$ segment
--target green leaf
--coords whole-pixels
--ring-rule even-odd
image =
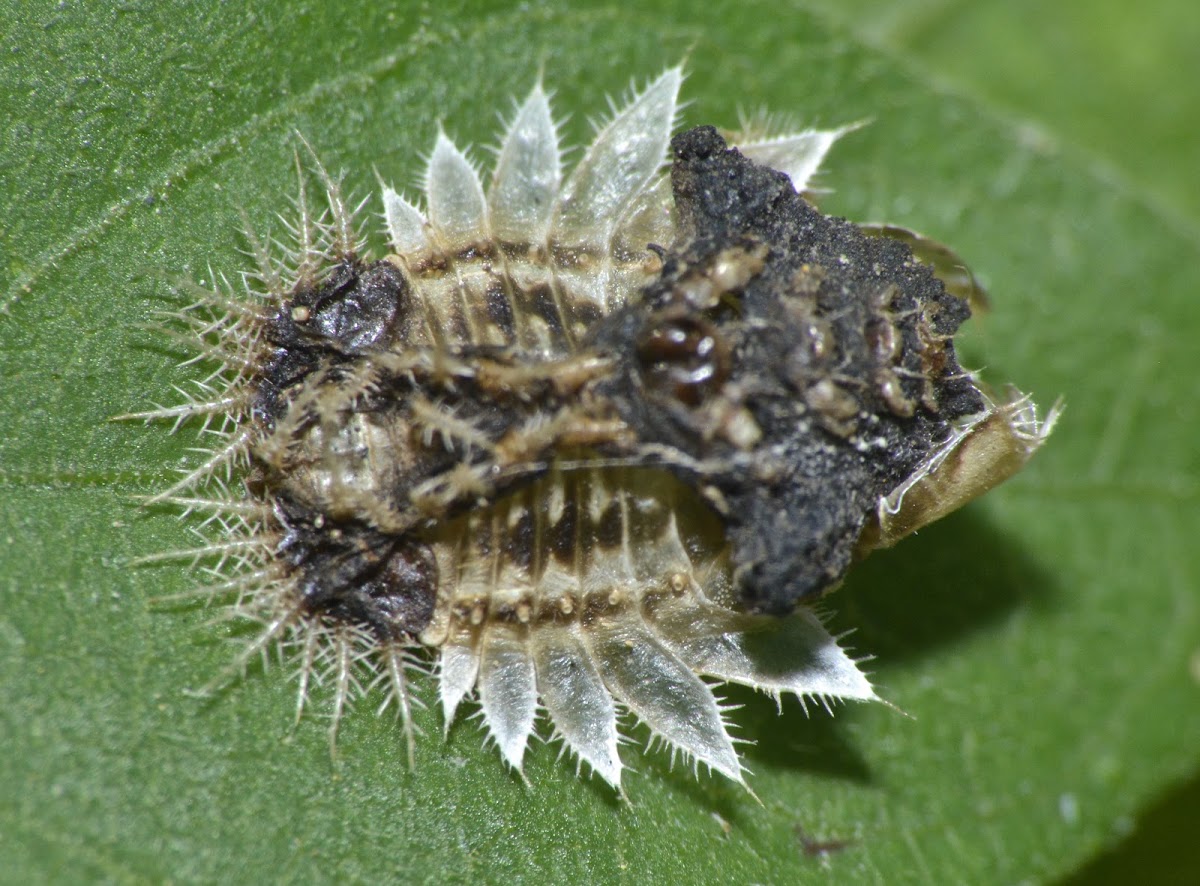
[[[853,10],[839,21],[773,4],[547,3],[508,8],[461,0],[427,8],[292,3],[19,5],[8,0],[0,86],[0,417],[0,829],[6,878],[16,881],[408,880],[446,882],[997,882],[1056,879],[1077,871],[1167,786],[1198,771],[1200,618],[1195,590],[1200,421],[1193,380],[1200,260],[1200,201],[1145,199],[1143,181],[1165,193],[1193,176],[1195,126],[1183,133],[1193,153],[1147,145],[1146,126],[1194,92],[1169,59],[1146,54],[1147,107],[1109,105],[1132,116],[1094,143],[1078,81],[1046,75],[1032,103],[971,65],[948,66],[954,31],[924,57],[893,30],[864,28]],[[343,725],[338,764],[330,764],[322,724],[309,719],[290,732],[294,687],[279,666],[257,671],[210,703],[188,697],[233,655],[211,613],[150,603],[195,581],[178,566],[130,567],[129,558],[189,545],[189,524],[130,500],[161,486],[187,449],[189,435],[107,422],[108,416],[172,396],[189,377],[168,345],[139,328],[161,304],[153,272],[239,272],[238,208],[260,229],[288,207],[296,129],[364,196],[375,188],[374,169],[398,185],[415,181],[440,119],[461,141],[489,142],[502,113],[543,68],[576,144],[608,95],[687,56],[686,123],[735,124],[738,108],[766,107],[827,125],[872,120],[836,148],[826,176],[828,211],[908,225],[953,244],[989,287],[995,304],[964,340],[967,360],[1069,409],[1059,430],[1026,472],[982,501],[861,565],[832,602],[887,697],[912,717],[881,706],[842,708],[834,718],[736,693],[757,802],[729,783],[639,759],[627,806],[545,746],[531,752],[528,789],[506,771],[473,722],[459,722],[444,743],[437,713],[421,712],[416,772],[409,773],[397,724],[362,705]],[[1022,47],[1040,37],[980,4],[962,4],[964,21],[1001,22],[979,64],[1019,72]],[[1094,49],[1115,37],[1111,10],[1082,41]],[[1162,162],[1125,173],[1146,149]],[[1174,40],[1168,25],[1145,39]]]

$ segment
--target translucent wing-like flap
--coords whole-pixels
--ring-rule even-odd
[[[444,242],[442,246],[452,252],[456,252],[487,238],[486,202],[478,173],[465,154],[440,130],[428,163],[425,186],[431,223]]]
[[[478,689],[484,721],[507,763],[519,772],[522,768],[523,756],[536,719],[537,695],[534,664],[529,652],[526,627],[492,624],[486,631],[482,643],[479,667]]]
[[[786,619],[751,633],[735,632],[686,640],[677,644],[680,657],[698,672],[726,681],[746,685],[776,696],[787,691],[803,699],[807,697],[876,700],[877,695],[855,661],[846,654],[811,611],[802,609]]]
[[[542,701],[556,729],[573,752],[611,785],[619,789],[622,767],[618,752],[617,713],[612,699],[579,636],[578,627],[573,625],[544,627],[535,634],[535,657],[538,685]]]
[[[614,247],[618,254],[630,254],[644,252],[649,244],[667,247],[674,241],[675,233],[671,210],[673,203],[669,177],[663,175],[641,191],[620,222]]]
[[[430,248],[426,227],[426,221],[419,209],[390,187],[384,186],[383,194],[385,222],[392,247],[399,255],[410,255],[428,252]]]
[[[561,163],[557,129],[553,119],[548,97],[539,83],[518,110],[502,141],[488,196],[488,209],[492,233],[498,240],[516,243],[539,243],[545,240],[551,211],[561,180]]]
[[[801,193],[810,188],[812,180],[832,146],[839,138],[857,127],[850,126],[832,130],[808,130],[798,133],[737,145],[738,149],[746,156],[757,163],[786,173],[791,179],[796,192]]]
[[[864,532],[859,548],[866,550],[890,546],[906,536],[954,511],[998,485],[1021,470],[1052,432],[1061,409],[1057,404],[1043,418],[1030,398],[1015,391],[1008,391],[1008,401],[1002,404],[989,404],[989,410],[966,423],[907,480],[889,495],[880,499],[875,520]]]
[[[712,691],[692,670],[653,635],[636,614],[625,618],[608,620],[595,624],[587,635],[592,656],[598,665],[603,680],[613,694],[672,748],[740,783],[744,783],[739,759],[722,717],[722,712]]]
[[[907,245],[921,262],[930,266],[934,273],[944,284],[948,292],[967,301],[973,313],[982,313],[990,309],[989,299],[986,291],[977,280],[962,257],[947,245],[912,229],[888,223],[866,223],[859,226],[864,233],[896,240]]]
[[[617,222],[641,189],[651,181],[664,159],[677,108],[677,98],[682,79],[681,68],[671,68],[623,107],[598,133],[595,140],[564,185],[555,210],[551,237],[554,242],[569,246],[606,247]]]

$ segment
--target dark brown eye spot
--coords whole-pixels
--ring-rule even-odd
[[[652,316],[637,343],[637,355],[643,378],[648,388],[671,397],[691,407],[698,406],[727,380],[729,373],[729,359],[728,348],[715,327],[702,317],[671,311]]]

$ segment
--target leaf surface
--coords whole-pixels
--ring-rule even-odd
[[[13,881],[410,880],[420,882],[972,882],[1046,881],[1075,872],[1164,788],[1198,769],[1200,721],[1197,511],[1200,419],[1194,388],[1200,202],[1189,196],[1165,207],[1122,172],[1144,132],[1125,125],[1108,155],[1056,109],[1070,107],[1077,84],[1046,76],[1038,128],[916,54],[903,40],[805,5],[647,3],[635,11],[602,3],[545,2],[508,10],[473,1],[389,10],[378,4],[90,4],[31,7],[8,0],[0,81],[0,417],[0,735],[0,850]],[[291,155],[299,131],[360,196],[377,189],[373,171],[412,192],[441,122],[459,145],[488,143],[543,67],[570,144],[582,144],[611,96],[687,57],[684,124],[736,125],[738,109],[767,108],[822,127],[872,121],[840,142],[818,184],[833,188],[823,208],[858,220],[902,223],[952,244],[988,286],[994,304],[962,340],[966,362],[1069,408],[1057,433],[1023,474],[979,503],[860,565],[831,603],[858,654],[871,653],[879,689],[911,718],[879,705],[841,708],[834,717],[733,690],[755,801],[735,785],[627,752],[629,806],[542,744],[525,752],[526,788],[466,720],[443,742],[432,684],[425,687],[415,772],[409,773],[400,726],[363,705],[342,724],[339,762],[330,764],[323,725],[309,718],[291,733],[294,685],[276,663],[206,703],[186,696],[231,659],[227,627],[205,625],[215,613],[150,603],[193,582],[179,565],[131,568],[129,558],[189,545],[188,523],[130,500],[161,488],[186,453],[189,435],[105,421],[121,411],[178,400],[170,385],[189,383],[171,344],[140,329],[164,303],[158,274],[233,275],[248,265],[237,230],[239,208],[263,231],[295,192]],[[1155,107],[1194,93],[1168,64],[1149,60]],[[1169,151],[1152,173],[1156,188],[1193,180],[1194,167]],[[1009,27],[996,40],[1030,39]]]

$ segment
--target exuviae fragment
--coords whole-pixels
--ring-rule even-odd
[[[745,774],[716,685],[732,682],[803,700],[876,699],[869,681],[814,614],[810,604],[841,581],[853,558],[938,518],[1020,469],[1053,426],[1017,393],[998,400],[957,362],[952,336],[970,311],[903,242],[820,214],[803,196],[841,129],[728,144],[711,126],[673,134],[682,72],[676,67],[633,95],[606,121],[568,175],[548,97],[539,83],[513,113],[487,179],[443,131],[434,142],[419,203],[385,186],[381,203],[392,252],[372,259],[337,180],[309,161],[324,193],[310,198],[303,168],[288,252],[280,257],[251,235],[256,267],[239,286],[182,284],[194,303],[175,315],[209,374],[184,404],[135,414],[199,427],[219,442],[156,500],[208,513],[205,544],[184,554],[205,563],[214,581],[199,592],[225,602],[231,617],[262,625],[233,668],[278,644],[296,661],[300,710],[318,688],[332,691],[332,736],[349,701],[378,687],[401,716],[412,748],[410,681],[433,678],[448,729],[464,700],[473,699],[503,759],[518,772],[540,719],[586,765],[619,789],[623,714],[628,711],[675,752],[741,783]]]

